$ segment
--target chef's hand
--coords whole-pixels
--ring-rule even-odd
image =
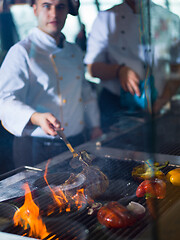
[[[102,131],[100,127],[94,127],[91,132],[91,140],[95,139],[101,136],[102,135]]]
[[[54,136],[57,135],[56,130],[55,132],[55,128],[60,128],[61,126],[60,122],[56,119],[54,115],[50,113],[42,113],[37,112],[33,113],[30,119],[31,123],[34,125],[40,126],[44,131],[46,134]],[[63,130],[63,128],[60,129]]]
[[[125,91],[130,92],[133,96],[135,93],[138,97],[139,96],[141,95],[139,87],[139,81],[140,83],[139,77],[132,69],[126,66],[122,66],[124,67],[121,67],[118,73],[118,75],[120,82],[121,86]]]

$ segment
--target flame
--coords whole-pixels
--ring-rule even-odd
[[[28,183],[26,183],[22,186],[25,190],[25,200],[23,206],[16,211],[13,218],[15,227],[19,225],[25,229],[23,230],[28,230],[28,235],[29,237],[33,237],[41,239],[47,238],[45,239],[50,240],[56,236],[54,235],[48,238],[49,233],[39,214],[39,210],[38,206],[34,203],[30,189]],[[72,206],[76,205],[77,209],[79,210],[82,206],[88,202],[89,202],[88,198],[85,196],[83,188],[77,190],[75,194],[71,196],[70,193],[65,194],[58,186],[55,190],[55,191],[52,189],[48,183],[47,178],[47,171],[50,159],[47,163],[45,170],[44,177],[44,178],[52,194],[54,201],[59,208],[59,212],[62,212],[64,209],[67,213],[71,211]],[[56,207],[54,206],[49,205],[48,208],[49,208],[48,215],[52,214],[55,210]]]
[[[78,210],[85,204],[87,203],[87,200],[84,194],[84,189],[78,189],[75,195],[71,196],[70,197],[69,193],[65,194],[61,189],[60,187],[57,187],[53,190],[48,183],[47,176],[47,171],[49,163],[50,160],[48,160],[47,164],[45,169],[44,178],[52,194],[54,201],[59,208],[59,212],[62,212],[64,209],[66,212],[70,212],[72,207],[72,200],[74,205],[75,204]],[[49,209],[48,215],[50,215],[54,210],[52,206]]]
[[[25,190],[25,200],[23,206],[16,211],[13,218],[15,227],[16,226],[19,225],[25,229],[23,230],[26,230],[30,228],[29,232],[29,236],[32,237],[36,237],[42,239],[48,236],[49,234],[47,231],[46,227],[41,218],[39,214],[39,210],[38,206],[34,203],[28,183],[24,183],[23,187]],[[50,239],[52,238],[47,238]]]
[[[78,192],[71,198],[75,200],[75,203],[78,208],[78,210],[84,205],[82,204],[86,204],[87,201],[85,196],[84,193],[84,189],[83,188],[76,191]]]

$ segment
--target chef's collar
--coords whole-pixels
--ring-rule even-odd
[[[63,48],[64,47],[65,35],[62,33],[60,33],[60,38],[58,46],[57,44],[58,48]]]
[[[29,34],[32,36],[32,40],[34,40],[39,47],[45,50],[52,52],[57,50],[58,49],[63,48],[61,47],[65,46],[65,37],[61,32],[60,35],[60,42],[58,47],[56,41],[54,38],[37,27],[36,27],[32,29]]]

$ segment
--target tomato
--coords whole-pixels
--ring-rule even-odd
[[[146,196],[146,198],[153,197],[153,198],[162,199],[165,197],[166,191],[166,184],[163,180],[156,178],[154,179],[148,180],[144,180],[138,187],[136,191],[136,196],[138,197],[142,197]]]
[[[135,223],[136,219],[128,210],[128,209],[117,202],[109,202],[107,205],[102,207],[98,212],[97,217],[99,222],[109,228],[124,228],[132,225]]]
[[[171,182],[172,184],[176,186],[180,186],[180,168],[175,168],[177,169],[174,169],[168,172],[166,176],[167,180]]]

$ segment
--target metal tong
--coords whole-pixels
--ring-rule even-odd
[[[58,129],[55,129],[57,133],[60,138],[61,139],[62,139],[70,151],[73,155],[73,158],[78,156],[78,152],[77,154],[74,149],[70,143],[67,139],[65,135],[62,130]]]

